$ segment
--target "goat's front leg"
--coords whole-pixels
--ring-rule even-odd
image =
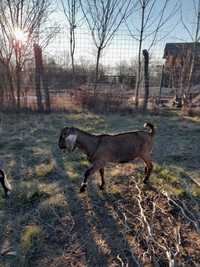
[[[87,180],[89,176],[93,174],[97,171],[101,169],[104,165],[103,162],[99,161],[97,161],[93,163],[91,167],[87,169],[84,175],[84,179],[81,185],[80,190],[81,193],[84,192],[87,186]]]
[[[8,197],[11,190],[11,187],[8,181],[7,180],[6,176],[3,170],[0,169],[0,182],[4,191],[6,199]]]
[[[103,190],[104,188],[105,183],[104,176],[104,168],[102,168],[99,170],[101,177],[101,181],[100,190]]]
[[[153,168],[153,165],[151,161],[150,156],[147,156],[143,157],[143,158],[145,165],[145,176],[143,182],[145,184],[147,183]]]
[[[145,177],[143,181],[144,184],[147,184],[151,173],[153,169],[153,165],[150,161],[148,168],[147,166],[147,174],[146,172]]]

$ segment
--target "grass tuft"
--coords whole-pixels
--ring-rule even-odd
[[[55,170],[55,166],[53,162],[49,162],[51,163],[43,164],[45,163],[40,164],[35,167],[35,173],[36,177],[44,177],[48,175],[54,171]]]

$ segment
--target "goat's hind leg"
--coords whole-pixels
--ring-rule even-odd
[[[103,162],[99,161],[97,161],[93,163],[91,167],[87,169],[84,175],[84,179],[81,185],[80,190],[81,193],[84,192],[87,186],[87,180],[89,176],[93,174],[97,171],[101,169],[103,166],[104,168],[104,166]]]
[[[142,158],[144,160],[145,166],[145,176],[143,182],[145,185],[148,181],[150,176],[153,169],[153,165],[151,161],[150,156],[147,156]]]

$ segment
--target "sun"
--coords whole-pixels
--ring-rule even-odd
[[[27,41],[27,34],[22,30],[18,28],[14,29],[14,39],[17,41],[19,41],[23,43]]]

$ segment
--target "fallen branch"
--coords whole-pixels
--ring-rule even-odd
[[[170,203],[170,202],[175,206],[179,208],[182,213],[182,214],[189,222],[193,224],[198,234],[200,234],[200,230],[199,223],[194,220],[196,219],[194,215],[193,217],[192,215],[193,219],[189,217],[186,213],[186,212],[190,214],[192,212],[188,212],[190,211],[185,207],[187,206],[183,207],[170,197],[166,191],[161,192],[163,193],[163,195],[167,198],[169,205]]]

